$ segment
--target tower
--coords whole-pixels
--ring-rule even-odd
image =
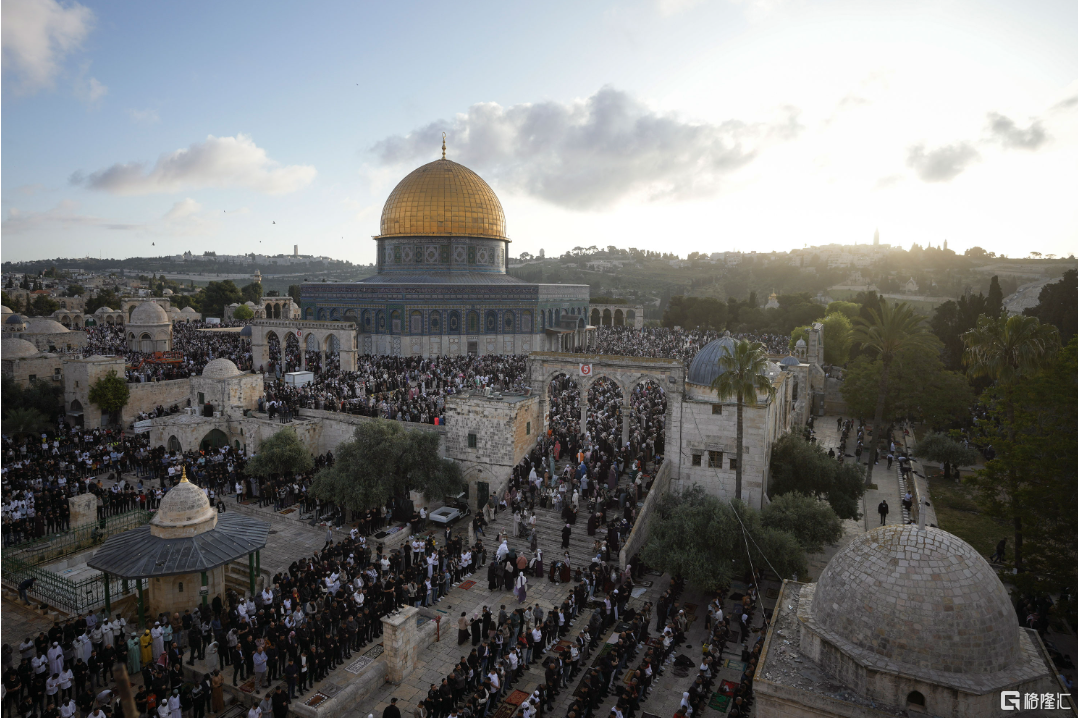
[[[879,234],[878,227],[875,231],[873,243],[874,247],[879,245]]]

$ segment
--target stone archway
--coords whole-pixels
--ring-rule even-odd
[[[200,443],[200,450],[213,450],[229,446],[229,441],[228,437],[221,429],[214,428],[206,434]]]

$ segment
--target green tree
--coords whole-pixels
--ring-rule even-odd
[[[45,430],[49,425],[44,414],[33,408],[12,407],[3,413],[3,432],[10,435],[15,439],[24,435],[33,435]]]
[[[988,377],[999,390],[993,393],[1000,403],[1000,423],[1004,440],[996,444],[997,457],[986,465],[986,477],[1005,478],[1004,483],[993,486],[981,484],[982,496],[990,502],[1006,504],[1014,530],[1015,567],[1022,571],[1024,497],[1028,482],[1028,466],[1023,463],[1020,448],[1016,443],[1017,430],[1015,393],[1023,380],[1041,369],[1052,360],[1059,347],[1059,332],[1054,326],[1041,324],[1035,317],[1013,315],[996,317],[982,316],[974,329],[964,335],[966,350],[964,356],[970,375]],[[982,422],[983,431],[993,431],[988,422]]]
[[[87,314],[91,314],[101,307],[106,307],[113,310],[120,310],[122,307],[122,301],[118,295],[117,296],[112,288],[102,290],[88,299],[85,306],[85,310]]]
[[[76,297],[80,296],[86,292],[85,288],[78,284],[70,284],[66,289],[66,293],[65,293],[67,297]]]
[[[655,515],[649,525],[648,540],[641,552],[641,558],[647,565],[684,579],[707,593],[729,587],[733,580],[745,574],[750,565],[760,568],[770,565],[783,579],[803,574],[808,570],[804,550],[795,537],[788,532],[764,526],[759,513],[737,499],[727,502],[707,493],[696,484],[682,493],[668,493],[661,498]]]
[[[840,463],[826,454],[818,444],[811,444],[797,434],[787,434],[774,443],[772,448],[768,486],[768,497],[773,501],[786,494],[797,493],[825,499],[839,518],[856,520],[861,517],[860,502],[865,490],[862,468],[856,463]]]
[[[977,463],[980,457],[977,452],[939,432],[930,432],[918,441],[912,453],[921,458],[940,463],[944,468],[944,476],[949,478],[951,467],[971,466]]]
[[[124,379],[118,376],[116,370],[110,370],[106,375],[96,380],[90,387],[88,395],[89,401],[98,406],[100,410],[108,414],[112,423],[119,423],[119,418],[123,408],[128,403],[130,396],[130,389]]]
[[[1036,317],[1043,323],[1055,325],[1059,330],[1061,342],[1066,343],[1078,333],[1078,270],[1072,269],[1065,272],[1060,281],[1046,285],[1040,290],[1038,306],[1027,309],[1022,313],[1028,316]]]
[[[851,320],[859,316],[861,305],[855,302],[839,301],[833,301],[827,305],[826,314],[830,314],[838,312],[844,315]]]
[[[842,365],[848,361],[851,343],[852,327],[851,321],[845,314],[838,312],[832,312],[825,316],[821,321],[824,328],[824,361],[829,364]]]
[[[338,445],[333,466],[323,468],[316,474],[311,489],[312,495],[353,510],[363,510],[384,505],[392,497],[405,496],[409,490],[420,491],[429,501],[458,493],[465,487],[459,465],[438,455],[439,436],[433,432],[403,428],[398,421],[374,420],[357,425],[353,438]]]
[[[904,350],[928,352],[938,352],[938,340],[926,330],[921,316],[917,314],[905,303],[892,303],[880,299],[880,310],[869,309],[869,319],[859,316],[854,322],[852,340],[865,351],[874,353],[881,363],[874,418],[867,443],[869,450],[866,484],[871,482],[877,446],[882,432],[885,403],[889,387],[889,376],[896,357]]]
[[[254,316],[253,310],[245,304],[237,306],[232,315],[233,319],[240,321],[246,321],[251,320]]]
[[[924,421],[934,428],[943,429],[969,425],[970,409],[976,399],[967,379],[964,375],[946,370],[936,353],[908,349],[901,352],[891,368],[882,416],[885,422],[905,417],[911,419]],[[883,361],[861,356],[850,364],[841,390],[850,413],[856,416],[873,416],[879,396],[879,384],[883,369]]]
[[[986,301],[986,314],[991,317],[999,317],[1002,311],[1004,295],[1000,283],[998,276],[992,276],[990,283],[989,292]]]
[[[736,443],[735,496],[739,501],[742,497],[743,447],[743,409],[744,405],[757,406],[759,393],[763,393],[768,401],[774,399],[775,391],[767,374],[767,355],[765,346],[760,342],[736,341],[732,351],[727,345],[724,355],[719,358],[717,362],[721,372],[712,382],[711,388],[716,390],[720,399],[736,398]]]
[[[263,297],[263,291],[261,283],[253,282],[241,288],[242,300],[243,302],[249,301],[257,303]]]
[[[978,293],[945,302],[937,307],[930,322],[930,326],[933,332],[943,343],[942,359],[949,370],[961,370],[964,347],[962,335],[974,327],[980,315],[986,313],[986,301],[983,295]]]
[[[46,295],[42,294],[36,296],[32,303],[32,314],[38,316],[49,316],[60,308],[59,302]]]
[[[16,301],[10,296],[6,292],[0,292],[0,305],[8,307],[14,312],[18,312],[18,306]]]
[[[680,326],[686,329],[721,329],[726,325],[727,311],[727,306],[720,300],[713,298],[676,296],[671,298],[662,318],[663,326],[668,327]]]
[[[292,284],[294,285],[289,285],[287,293],[293,300],[297,305],[300,303],[301,291],[301,285],[297,284]]]
[[[219,317],[223,316],[224,307],[233,303],[239,303],[243,300],[241,293],[232,280],[212,281],[200,292],[202,297],[200,310],[204,316],[214,316]]]
[[[261,443],[256,454],[247,462],[246,473],[256,476],[265,477],[275,474],[285,476],[304,473],[311,470],[314,465],[313,458],[298,436],[294,428],[288,427],[277,432]]]
[[[830,505],[811,496],[801,493],[788,493],[778,497],[762,509],[761,516],[763,526],[788,533],[794,536],[806,553],[819,553],[827,545],[833,545],[840,540],[844,532],[842,521]]]

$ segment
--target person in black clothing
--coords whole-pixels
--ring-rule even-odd
[[[278,685],[272,695],[271,703],[272,703],[273,718],[286,718],[288,711],[288,707],[291,701],[288,695],[282,691],[282,687]]]
[[[401,718],[401,713],[399,709],[396,705],[398,699],[394,697],[391,701],[390,705],[385,708],[382,715],[382,718]]]
[[[881,520],[880,525],[885,525],[886,521],[886,517],[889,512],[889,508],[885,499],[878,506],[878,511]]]

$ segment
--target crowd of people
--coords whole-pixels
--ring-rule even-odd
[[[85,327],[87,340],[83,350],[83,356],[99,355],[122,356],[127,360],[126,378],[128,382],[147,382],[179,379],[200,375],[206,364],[217,358],[227,358],[243,370],[251,369],[251,354],[249,344],[238,333],[199,331],[208,327],[202,322],[175,322],[172,327],[172,350],[176,359],[172,361],[150,361],[154,355],[129,348],[125,327],[121,325],[103,325]]]
[[[596,345],[592,348],[578,350],[583,352],[624,356],[662,358],[674,358],[682,361],[688,366],[698,351],[712,341],[723,336],[723,331],[658,327],[638,329],[631,327],[619,327],[603,326],[596,328]],[[763,343],[768,353],[778,355],[789,355],[789,335],[758,333],[731,333],[732,338]]]

